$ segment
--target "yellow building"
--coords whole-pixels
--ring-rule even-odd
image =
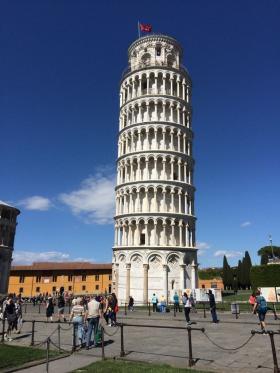
[[[35,296],[41,294],[52,294],[58,292],[61,286],[67,293],[75,295],[109,293],[112,291],[112,266],[110,263],[102,264],[97,264],[85,262],[36,262],[31,265],[21,266],[12,266],[10,272],[8,292],[17,294],[21,293],[23,297]]]
[[[200,279],[198,281],[198,287],[200,288],[204,288],[208,289],[211,288],[216,289],[220,289],[224,290],[224,286],[223,281],[221,277],[215,277],[217,278],[207,279],[206,280]]]

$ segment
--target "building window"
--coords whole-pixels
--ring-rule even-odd
[[[109,275],[109,279],[111,282],[112,278],[112,275]]]
[[[99,275],[95,275],[95,281],[99,281]]]
[[[52,280],[53,282],[57,282],[57,277],[58,276],[54,275]]]
[[[202,284],[202,288],[205,289],[205,284]]]
[[[109,293],[111,293],[111,284],[109,284]]]
[[[24,283],[25,277],[24,276],[20,276],[19,279],[19,283]]]
[[[54,292],[56,292],[56,287],[54,285],[52,288],[53,293]]]
[[[140,238],[140,245],[145,245],[145,234],[141,233]]]
[[[68,277],[68,282],[72,282],[73,278],[72,274],[71,276],[70,274]]]
[[[212,284],[211,282],[211,288],[217,288],[217,282],[213,282]]]
[[[72,291],[72,286],[68,286],[68,291]]]
[[[82,281],[86,281],[86,275],[82,275]]]
[[[40,283],[41,281],[41,276],[36,276],[36,283]]]
[[[40,287],[36,287],[36,292],[39,293],[40,293]]]
[[[82,286],[82,290],[85,291],[86,290],[86,286]]]
[[[95,290],[99,290],[99,285],[95,285]]]
[[[156,48],[156,55],[159,56],[161,55],[161,47],[159,46],[157,47]]]
[[[20,287],[19,289],[19,293],[23,293],[24,292],[24,288]]]

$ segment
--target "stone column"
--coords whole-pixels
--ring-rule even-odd
[[[163,294],[165,298],[167,303],[168,303],[168,266],[164,264],[163,267],[163,293],[165,294]]]
[[[158,245],[157,238],[157,224],[155,220],[154,225],[154,246],[157,246]]]
[[[119,264],[117,263],[115,263],[115,292],[117,296],[118,298],[119,296],[118,292],[119,284]]]
[[[129,301],[130,291],[130,275],[131,265],[132,264],[128,263],[126,265],[126,299],[127,303]]]
[[[193,289],[197,287],[196,278],[197,278],[196,273],[197,269],[197,265],[196,265],[194,260],[193,259],[191,266],[191,288]]]
[[[148,264],[143,264],[143,302],[145,305],[148,301]]]
[[[186,265],[185,264],[181,264],[180,267],[180,286],[183,291],[185,288],[185,269]]]

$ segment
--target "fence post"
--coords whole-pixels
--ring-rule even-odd
[[[120,324],[121,330],[121,348],[120,357],[124,357],[125,356],[124,347],[124,339],[123,328],[123,324]]]
[[[35,327],[35,320],[32,320],[32,325],[31,340],[31,344],[29,345],[34,346],[34,341]]]
[[[27,311],[27,303],[25,301],[25,315]]]
[[[273,306],[274,320],[277,320],[278,319],[276,311],[276,306],[274,302]]]
[[[40,315],[41,311],[41,303],[39,303],[39,307],[38,312]]]
[[[191,332],[191,328],[189,327],[187,327],[188,334],[188,338],[189,352],[189,367],[193,366],[194,364],[193,358],[192,355],[192,345]]]
[[[59,323],[58,325],[58,339],[59,353],[61,353],[61,327]]]
[[[125,313],[123,314],[127,315],[127,303],[125,301]]]
[[[2,333],[1,342],[3,343],[5,339],[4,337],[5,335],[5,318],[3,315],[2,326]]]
[[[149,311],[148,315],[151,316],[151,305],[149,301],[148,304],[148,311]]]
[[[174,309],[173,307],[174,313],[174,317],[176,317],[176,314],[175,303],[173,303]]]
[[[105,328],[101,327],[101,337],[102,353],[102,360],[105,360],[105,356],[104,345],[104,329]]]
[[[270,338],[272,351],[274,367],[274,373],[279,373],[278,363],[277,358],[275,345],[274,340],[274,332],[272,331],[268,331],[269,336]]]
[[[73,339],[72,352],[75,352],[76,350],[76,323],[73,323]]]
[[[206,318],[206,304],[207,303],[203,302],[203,308],[204,316],[202,317]]]
[[[50,342],[50,338],[47,338],[46,344],[47,342],[46,357],[46,372],[48,373],[49,371],[49,354]]]

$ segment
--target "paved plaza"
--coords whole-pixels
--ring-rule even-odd
[[[203,318],[203,312],[191,313],[191,320],[196,323],[191,327],[200,328],[205,328],[205,333],[198,331],[192,331],[192,338],[193,358],[195,362],[194,368],[211,371],[222,372],[273,372],[273,362],[269,335],[255,335],[244,347],[234,350],[249,339],[252,329],[259,329],[257,316],[247,313],[241,314],[237,320],[229,313],[220,313],[219,317],[221,321],[217,324],[212,324],[209,312]],[[189,354],[188,345],[188,335],[187,330],[153,328],[153,326],[162,326],[187,327],[182,313],[177,313],[176,318],[172,313],[151,313],[150,317],[146,309],[125,313],[120,310],[118,321],[126,324],[145,325],[148,327],[124,326],[124,341],[125,359],[159,363],[165,363],[178,367],[187,367]],[[101,348],[93,348],[88,351],[83,349],[78,351],[69,358],[61,359],[50,363],[50,372],[63,373],[81,367],[101,358]],[[113,328],[105,326],[105,358],[119,358],[121,349],[121,335],[119,327]],[[58,344],[57,323],[35,323],[35,345],[46,339],[50,335],[54,344]],[[61,348],[71,352],[72,344],[72,326],[67,323],[61,323]],[[15,337],[11,344],[16,345],[30,345],[32,323],[26,322],[20,335]],[[26,314],[23,315],[25,320],[45,320],[43,307],[39,315],[38,308],[29,307]],[[280,321],[275,321],[272,314],[268,314],[267,318],[268,324],[266,329],[276,331],[280,329]],[[280,362],[280,335],[274,335],[277,354]],[[27,368],[29,373],[42,372],[42,367]]]

